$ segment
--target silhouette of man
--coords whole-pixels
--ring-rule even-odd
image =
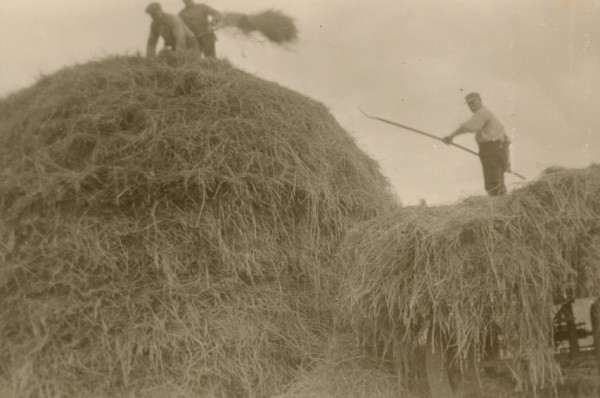
[[[148,5],[145,11],[151,16],[152,20],[149,37],[147,43],[146,57],[152,57],[156,55],[156,47],[160,36],[163,38],[165,47],[175,51],[180,51],[197,47],[197,42],[192,32],[178,16],[163,12],[161,5],[155,2]]]
[[[200,51],[205,57],[216,57],[216,52],[215,43],[217,39],[214,32],[215,26],[221,20],[222,16],[220,12],[205,4],[196,3],[192,0],[183,0],[185,7],[178,15],[183,20],[186,25],[193,33],[197,40]]]

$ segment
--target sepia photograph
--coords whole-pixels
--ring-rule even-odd
[[[122,0],[0,1],[0,398],[599,398],[600,392],[600,0]]]

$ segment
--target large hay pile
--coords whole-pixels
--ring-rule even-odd
[[[578,170],[555,169],[547,171],[536,181],[502,198],[470,198],[459,204],[432,208],[404,208],[360,224],[347,235],[340,261],[349,267],[344,284],[341,306],[342,319],[348,320],[364,344],[395,346],[393,352],[400,352],[399,364],[409,359],[411,348],[423,343],[424,334],[430,326],[446,335],[457,344],[458,358],[468,358],[474,346],[480,353],[486,336],[500,328],[510,351],[515,357],[527,359],[526,379],[534,385],[559,381],[559,373],[553,360],[551,334],[554,302],[571,292],[598,291],[600,275],[599,257],[594,257],[600,247],[600,165]]]
[[[367,219],[395,203],[375,162],[363,154],[322,104],[238,70],[223,61],[170,58],[151,61],[138,57],[117,57],[68,68],[40,80],[35,86],[0,100],[0,391],[11,390],[22,397],[97,396],[267,396],[280,390],[298,370],[310,366],[330,333],[336,280],[333,257],[346,230],[357,220]]]

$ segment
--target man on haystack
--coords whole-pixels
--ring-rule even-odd
[[[221,13],[205,4],[197,4],[192,0],[183,0],[185,7],[178,15],[193,33],[197,40],[200,51],[205,57],[216,57],[215,43],[217,39],[214,31],[216,26],[222,18]]]
[[[485,189],[490,196],[501,196],[506,194],[506,189],[504,181],[504,173],[510,171],[509,151],[510,141],[506,134],[503,126],[491,111],[484,107],[479,93],[469,93],[466,97],[466,102],[474,115],[467,121],[463,123],[451,134],[442,139],[446,144],[450,144],[454,137],[466,133],[474,132],[476,141],[479,147],[479,157],[482,165]]]
[[[152,57],[156,55],[156,48],[159,37],[163,37],[165,48],[175,51],[181,51],[187,49],[193,49],[197,48],[197,43],[194,35],[190,29],[184,23],[179,16],[165,13],[159,3],[152,3],[146,8],[145,12],[151,16],[152,20],[149,37],[147,43],[146,57]]]

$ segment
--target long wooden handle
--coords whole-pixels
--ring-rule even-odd
[[[372,116],[368,114],[359,108],[359,109],[363,115],[370,119],[376,120],[417,133],[439,141],[446,143],[443,139],[437,136],[405,125],[385,119],[378,117]],[[453,142],[451,142],[447,145],[450,145],[456,147],[476,156],[480,156],[477,152]],[[521,179],[526,180],[526,178],[520,174],[514,171],[509,171],[509,173],[513,174]]]

